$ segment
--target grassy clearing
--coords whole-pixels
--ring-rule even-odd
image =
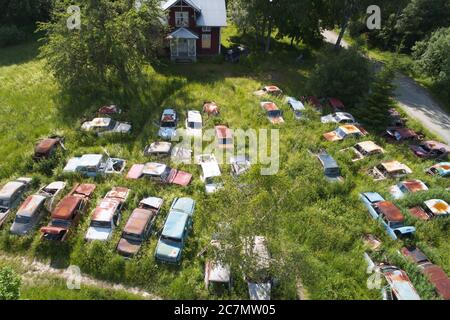
[[[295,279],[299,276],[312,299],[379,299],[379,292],[366,288],[366,266],[362,256],[365,249],[360,238],[366,233],[374,233],[383,240],[386,256],[407,270],[422,297],[435,298],[433,290],[423,277],[413,266],[398,258],[395,252],[403,243],[389,240],[381,227],[371,220],[358,199],[358,192],[377,191],[388,198],[387,189],[394,181],[372,182],[363,172],[382,159],[372,159],[352,165],[349,155],[338,151],[354,144],[356,140],[339,143],[326,143],[321,134],[335,128],[331,125],[322,125],[315,111],[308,110],[309,122],[297,122],[282,100],[274,99],[285,112],[286,124],[280,128],[280,172],[275,176],[261,176],[257,165],[242,181],[250,187],[245,195],[235,182],[226,176],[226,190],[207,197],[199,180],[199,169],[195,165],[179,167],[195,174],[193,183],[186,190],[172,186],[162,187],[147,181],[130,182],[118,176],[97,179],[98,188],[90,209],[113,186],[126,186],[134,191],[125,207],[122,223],[108,244],[86,243],[83,238],[89,223],[89,216],[84,217],[76,231],[66,244],[43,243],[38,232],[21,239],[8,234],[9,220],[0,232],[0,249],[12,253],[26,255],[56,262],[62,266],[77,265],[85,272],[98,278],[135,285],[166,298],[179,299],[247,298],[247,292],[239,265],[233,264],[234,288],[230,294],[218,297],[208,293],[203,286],[204,257],[196,256],[209,242],[219,223],[224,221],[232,226],[234,237],[230,244],[241,236],[266,235],[274,259],[277,263],[274,273],[279,281],[273,292],[274,299],[296,299]],[[214,100],[222,107],[221,119],[232,128],[272,128],[259,106],[259,99],[251,93],[265,84],[276,83],[289,95],[297,96],[306,95],[305,84],[317,58],[324,53],[303,48],[294,49],[282,43],[274,43],[276,53],[265,56],[253,53],[238,65],[225,64],[216,59],[206,60],[194,65],[175,65],[163,63],[154,69],[147,68],[147,77],[134,84],[138,89],[133,99],[124,101],[120,92],[99,86],[97,96],[68,99],[43,68],[43,62],[27,55],[20,57],[21,53],[35,46],[31,44],[0,50],[0,110],[1,114],[0,133],[0,182],[5,182],[11,177],[25,174],[34,176],[36,185],[67,177],[69,183],[88,180],[75,176],[65,177],[60,173],[68,157],[89,152],[101,152],[104,146],[112,156],[126,158],[130,164],[148,161],[141,153],[145,145],[156,138],[157,127],[153,125],[164,107],[171,106],[182,112],[189,109],[200,109],[204,100]],[[123,260],[114,250],[125,222],[141,198],[155,194],[165,199],[164,211],[157,221],[157,229],[162,228],[168,208],[175,196],[192,196],[197,202],[193,231],[189,238],[182,265],[178,268],[156,264],[153,257],[157,239],[155,235],[146,243],[138,257],[130,261]],[[428,198],[437,197],[450,201],[447,180],[427,177],[422,171],[433,162],[417,160],[406,146],[385,145],[379,137],[368,136],[384,146],[387,152],[384,158],[405,161],[414,171],[413,177],[424,180],[431,188],[430,192],[408,197],[399,203],[411,223],[417,227],[417,237],[413,240],[438,264],[450,274],[450,261],[448,237],[449,219],[425,223],[414,219],[407,212],[407,207]],[[113,101],[128,107],[127,119],[133,121],[134,131],[130,137],[104,137],[100,139],[78,131],[82,118],[90,115],[103,103]],[[56,131],[66,135],[68,152],[55,161],[34,165],[30,158],[36,139]],[[319,162],[308,154],[308,148],[326,147],[341,165],[345,181],[342,185],[325,183]],[[50,297],[61,296],[64,291],[57,282],[44,285]],[[26,298],[41,299],[40,286],[24,290]],[[227,43],[238,40],[231,29],[225,37]],[[205,126],[211,128],[217,120],[207,118]],[[301,52],[306,59],[300,63],[294,62]],[[228,177],[229,167],[223,166],[222,170]]]

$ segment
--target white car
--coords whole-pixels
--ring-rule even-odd
[[[356,124],[356,122],[354,118],[351,114],[343,112],[339,112],[331,114],[321,117],[321,122],[324,123],[329,123],[348,124]]]
[[[176,111],[173,109],[165,109],[161,117],[160,126],[158,133],[158,136],[165,140],[170,140],[174,137],[176,136],[177,125],[178,123],[178,119]]]
[[[238,155],[238,156],[230,158],[231,168],[231,172],[232,176],[237,177],[247,172],[251,167],[251,163],[249,157],[248,157],[244,155]]]
[[[54,208],[55,201],[64,189],[66,187],[66,183],[62,181],[55,181],[57,182],[53,182],[48,185],[43,187],[39,190],[37,194],[46,197],[45,207],[46,207],[49,212],[52,212]]]
[[[292,110],[294,114],[295,119],[300,120],[303,118],[303,113],[305,109],[305,108],[302,102],[293,97],[286,97],[286,102],[290,107]]]
[[[396,185],[391,186],[389,190],[390,194],[396,199],[398,199],[403,198],[406,194],[411,193],[413,193],[421,191],[427,191],[428,189],[427,185],[422,181],[420,180],[407,180],[396,184]]]
[[[220,168],[216,159],[213,154],[209,154],[205,155],[201,155],[197,157],[197,161],[200,165],[202,169],[201,181],[205,183],[205,189],[206,193],[210,194],[215,192],[222,188],[223,188],[223,183],[221,179],[221,173]]]
[[[86,176],[91,177],[96,177],[97,175],[108,174],[118,174],[122,173],[126,165],[126,160],[121,159],[117,158],[111,158],[107,155],[95,154],[87,154],[80,157],[71,158],[66,165],[63,170],[64,173],[79,173]]]
[[[201,113],[198,111],[194,110],[190,110],[189,112],[188,110],[187,118],[185,124],[186,128],[186,132],[188,136],[200,137],[202,134],[202,129],[203,125]]]
[[[104,117],[106,118],[95,118],[91,121],[87,121],[82,124],[81,128],[85,131],[90,131],[95,132],[99,136],[110,133],[115,133],[130,134],[132,126],[128,123],[116,121],[110,118]]]

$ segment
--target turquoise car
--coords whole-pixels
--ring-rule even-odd
[[[155,259],[161,262],[179,265],[181,263],[182,253],[189,232],[192,226],[192,218],[195,208],[195,201],[190,198],[176,198],[173,202],[171,207],[155,251]]]

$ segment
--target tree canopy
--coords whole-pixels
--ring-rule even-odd
[[[0,269],[0,300],[15,300],[19,299],[20,295],[21,278],[15,272],[12,268],[8,267],[4,267]]]

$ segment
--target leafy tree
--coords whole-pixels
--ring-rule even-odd
[[[416,42],[424,39],[425,37],[438,28],[442,27],[446,27],[450,25],[450,0],[435,0],[431,1],[427,0],[412,0],[403,11],[396,26],[397,31],[401,36],[400,45],[402,50],[409,52]]]
[[[345,104],[354,104],[360,100],[369,90],[369,86],[371,79],[371,71],[368,61],[353,49],[339,51],[337,54],[325,54],[318,62],[308,82],[309,91],[317,96],[330,97],[336,96],[341,98]]]
[[[80,29],[69,30],[67,22],[71,15],[67,13],[68,2],[63,0],[57,0],[52,15],[51,21],[47,23],[41,23],[39,29],[46,33],[44,44],[41,48],[41,56],[46,59],[47,65],[58,81],[66,89],[70,89],[87,94],[95,90],[98,85],[106,83],[110,87],[116,79],[124,90],[132,90],[127,85],[132,77],[140,73],[143,64],[155,62],[157,51],[162,47],[163,37],[165,30],[159,0],[150,0],[143,2],[141,8],[135,8],[134,1],[124,0],[113,1],[103,0],[91,0],[70,4],[78,4],[81,9]]]
[[[15,272],[11,267],[4,267],[0,269],[0,300],[15,300],[19,299],[20,295],[21,278]]]
[[[434,32],[428,40],[417,42],[413,49],[413,56],[415,60],[416,66],[419,70],[429,76],[434,80],[442,84],[450,84],[450,27],[448,28],[442,28]]]
[[[37,21],[46,21],[49,17],[51,8],[53,0],[2,0],[0,7],[1,7],[0,14],[0,24],[10,25],[14,25],[20,27],[32,25]]]

